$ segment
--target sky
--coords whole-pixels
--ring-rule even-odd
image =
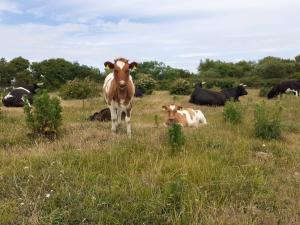
[[[285,58],[293,58],[300,53],[300,0],[152,0],[111,0],[107,1],[101,0],[0,0],[0,57],[4,57],[9,60],[15,57],[21,56],[33,61],[40,61],[45,59],[62,57],[73,62],[76,61],[82,64],[99,68],[103,72],[103,63],[119,57],[124,57],[130,60],[139,62],[151,60],[161,61],[173,67],[186,69],[195,72],[201,59],[209,58],[235,62],[241,60],[258,60],[266,56],[273,56]]]

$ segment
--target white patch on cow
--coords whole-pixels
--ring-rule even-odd
[[[202,112],[203,111],[197,110],[193,110],[194,114],[195,115],[191,116],[189,111],[184,109],[176,112],[182,115],[186,117],[185,118],[189,127],[192,126],[196,127],[200,124],[207,124],[206,118]]]
[[[170,110],[175,110],[176,106],[175,105],[171,105],[169,106]]]
[[[13,97],[10,93],[8,94],[4,97],[5,100],[9,98],[12,98]]]
[[[119,68],[122,69],[123,69],[123,68],[125,65],[126,64],[122,61],[117,61],[116,63]]]
[[[18,87],[13,90],[23,90],[29,93],[32,93],[30,91],[22,87]]]
[[[104,82],[103,89],[103,94],[106,101],[107,101],[107,94],[109,91],[111,84],[111,83],[114,78],[113,73],[111,73],[107,75]]]

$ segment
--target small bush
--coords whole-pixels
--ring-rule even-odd
[[[270,88],[266,87],[264,87],[260,89],[259,94],[260,97],[267,97],[268,92],[269,94]]]
[[[101,88],[99,84],[91,81],[85,80],[73,79],[75,80],[69,81],[60,88],[59,93],[60,97],[64,99],[85,99],[89,97],[91,97],[98,96],[101,92]]]
[[[243,112],[242,106],[238,103],[231,101],[227,101],[224,107],[223,114],[224,120],[233,124],[237,124],[242,122],[242,118]]]
[[[169,143],[173,152],[174,152],[181,149],[181,148],[185,143],[185,139],[184,135],[182,131],[182,126],[179,124],[174,123],[169,129],[168,131],[169,137]]]
[[[278,139],[281,135],[281,129],[282,129],[280,116],[281,114],[281,107],[278,106],[270,108],[267,108],[265,104],[263,103],[264,104],[259,104],[256,106],[255,113],[255,122],[254,126],[255,136],[258,137],[265,139]]]
[[[135,83],[135,86],[138,88],[142,89],[143,93],[147,95],[151,95],[156,85],[156,81],[149,75],[145,74],[140,74],[139,73],[138,78]]]
[[[29,107],[28,100],[24,107],[25,117],[27,126],[31,129],[32,133],[37,135],[52,136],[57,136],[58,129],[61,124],[62,120],[61,116],[62,108],[60,105],[60,100],[55,97],[50,98],[47,92],[43,92],[34,96],[33,101],[33,108]]]
[[[175,81],[171,87],[170,92],[170,94],[177,95],[187,95],[191,94],[191,86],[189,82],[184,79],[179,79]]]

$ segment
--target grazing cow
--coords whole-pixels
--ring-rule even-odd
[[[168,115],[168,118],[165,124],[165,125],[169,126],[175,123],[177,123],[181,125],[182,126],[192,127],[192,126],[196,127],[200,124],[207,124],[206,118],[200,110],[195,110],[190,108],[184,109],[180,106],[173,104],[167,106],[166,105],[162,106],[163,110],[167,111]]]
[[[111,121],[111,116],[110,109],[108,108],[103,108],[105,109],[100,110],[102,111],[96,112],[91,116],[89,118],[90,121],[100,121],[102,122]],[[122,112],[122,114],[121,119],[124,120],[125,118],[125,114],[126,116],[125,112]]]
[[[225,104],[226,100],[226,98],[224,94],[219,92],[203,89],[201,84],[197,83],[199,84],[196,84],[195,89],[192,94],[190,98],[189,102],[192,103],[200,105],[219,106],[221,106]]]
[[[136,88],[135,95],[133,96],[141,98],[143,97],[143,92],[141,88]]]
[[[232,88],[224,89],[220,92],[223,93],[225,96],[226,100],[230,100],[232,97],[234,101],[239,101],[239,97],[242,96],[247,95],[248,93],[245,88],[247,86],[243,84],[242,84],[238,85],[239,86]]]
[[[24,100],[25,102],[24,96],[26,96],[27,97],[30,104],[32,104],[33,100],[33,95],[36,94],[36,89],[40,87],[36,84],[34,84],[32,85],[24,86],[15,88],[7,94],[7,95],[3,97],[2,102],[4,106],[9,107],[23,107],[24,105]]]
[[[105,66],[114,71],[108,75],[105,79],[103,87],[104,95],[105,100],[110,110],[111,114],[112,125],[111,130],[116,133],[117,127],[121,121],[121,115],[124,111],[126,114],[125,120],[127,125],[127,133],[130,138],[131,136],[131,125],[130,123],[132,107],[132,102],[135,92],[135,87],[131,76],[129,72],[133,68],[137,67],[137,63],[135,62],[128,63],[128,60],[124,58],[117,58],[114,63],[108,62],[103,63]]]
[[[300,86],[300,81],[296,80],[286,80],[288,81],[283,81],[273,87],[267,95],[268,99],[270,99],[279,95],[281,96],[283,93],[293,92],[297,97],[299,96]]]

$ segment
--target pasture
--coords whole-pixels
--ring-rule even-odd
[[[280,104],[283,108],[282,117],[283,134],[281,139],[269,141],[255,138],[253,132],[254,106],[265,99],[258,97],[258,90],[249,90],[249,95],[240,98],[245,110],[242,124],[232,125],[223,121],[222,107],[214,107],[196,106],[188,103],[189,96],[172,96],[167,92],[157,92],[133,102],[132,125],[132,139],[127,139],[125,121],[117,135],[110,132],[111,123],[90,122],[85,119],[106,106],[102,97],[85,100],[84,108],[81,100],[62,101],[63,111],[63,125],[58,139],[54,141],[41,138],[36,140],[30,136],[25,125],[23,109],[9,108],[2,108],[4,116],[0,121],[0,224],[10,225],[21,224],[73,224],[111,224],[271,224],[300,224],[300,100],[292,96],[286,96],[281,100],[265,100],[268,105]],[[209,124],[195,128],[183,128],[186,142],[181,151],[172,155],[168,141],[167,130],[162,124],[167,116],[160,106],[174,102],[183,106],[202,110]]]

